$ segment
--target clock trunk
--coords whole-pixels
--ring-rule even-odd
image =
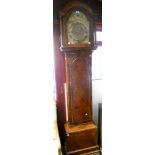
[[[91,74],[91,53],[87,51],[81,51],[77,52],[69,53],[65,54],[66,71],[66,75],[67,95],[67,99],[68,117],[68,122],[71,124],[75,124],[88,122],[92,120],[92,101]]]

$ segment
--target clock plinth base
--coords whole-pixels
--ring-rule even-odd
[[[99,148],[98,143],[97,128],[95,124],[93,123],[87,123],[74,126],[69,126],[69,125],[67,122],[65,125],[66,138],[65,147],[66,155],[75,155],[86,154],[90,154],[95,152],[99,152],[100,151]]]

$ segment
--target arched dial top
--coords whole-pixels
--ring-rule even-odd
[[[79,10],[76,10],[72,12],[67,21],[67,27],[68,43],[69,45],[80,44],[90,44],[89,31],[89,24],[90,24],[87,17],[83,12]]]
[[[61,46],[60,48],[62,52],[80,51],[85,50],[85,51],[94,50],[96,47],[96,39],[95,20],[95,15],[92,9],[87,5],[81,2],[75,1],[66,4],[66,5],[60,12],[60,25],[61,31],[60,35],[61,39]]]

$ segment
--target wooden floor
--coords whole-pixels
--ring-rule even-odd
[[[89,154],[90,155],[102,155],[102,153],[101,152],[98,152]],[[64,151],[65,152],[64,150],[64,145],[62,148],[62,155],[65,155]],[[87,153],[87,155],[88,155],[88,154]]]
[[[89,154],[92,155],[101,155],[101,153],[92,153],[94,154]]]

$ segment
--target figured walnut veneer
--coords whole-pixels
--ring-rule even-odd
[[[71,53],[67,53],[65,54],[66,72],[67,95],[68,101],[67,99],[68,115],[68,121],[72,124],[82,123],[87,122],[92,120],[92,106],[91,100],[92,102],[91,79],[91,52],[89,55],[88,52],[83,51],[85,52]]]

